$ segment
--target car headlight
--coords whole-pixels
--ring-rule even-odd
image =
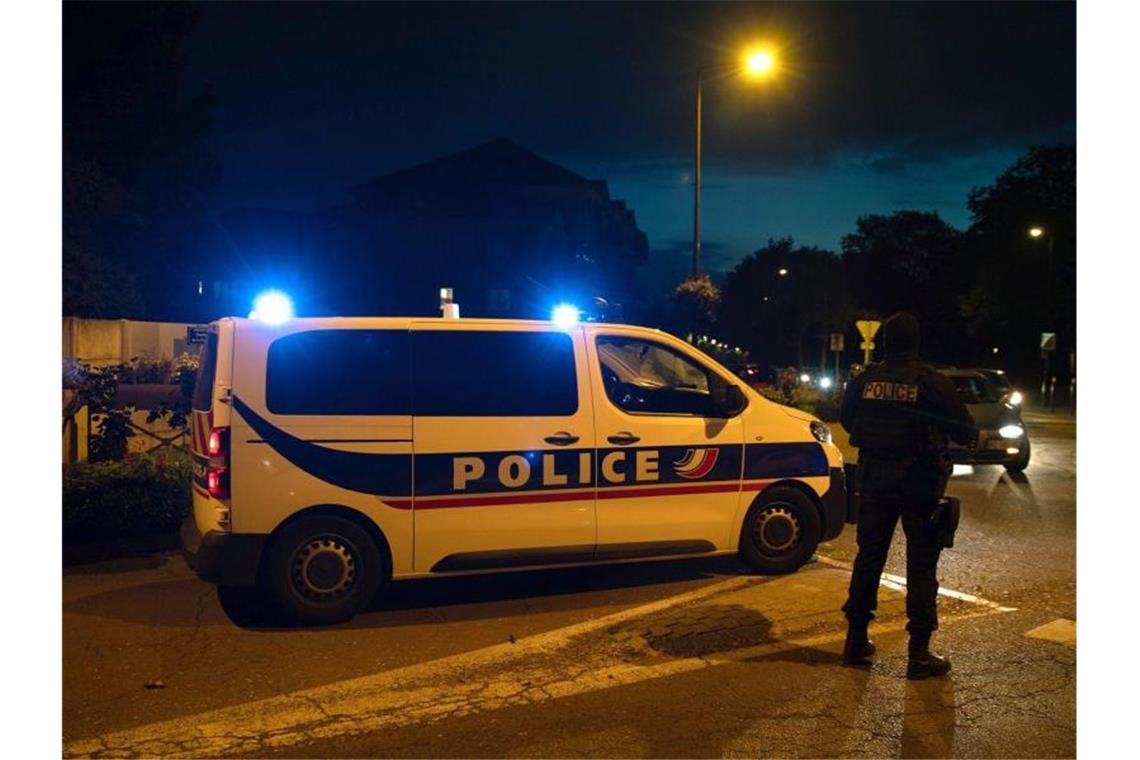
[[[1010,405],[1017,406],[1021,404],[1023,400],[1022,394],[1018,391],[1013,391],[1010,395],[1008,401]]]
[[[832,443],[832,435],[829,427],[825,423],[817,421],[812,421],[809,426],[812,434],[820,443]]]
[[[1013,439],[1021,438],[1024,434],[1024,430],[1020,425],[1012,424],[1003,426],[998,430],[999,434],[1002,438]]]

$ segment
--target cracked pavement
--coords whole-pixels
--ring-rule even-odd
[[[70,756],[330,756],[451,757],[529,756],[1074,757],[1076,648],[1023,635],[1059,617],[1075,620],[1075,476],[1073,428],[1053,419],[1033,424],[1035,462],[1020,483],[989,467],[954,478],[950,490],[964,500],[957,548],[943,554],[942,585],[1015,609],[1007,612],[959,598],[940,598],[941,627],[934,645],[955,663],[949,678],[906,681],[903,592],[889,585],[880,589],[880,613],[871,631],[880,653],[869,671],[839,665],[844,628],[840,613],[854,541],[853,530],[820,549],[828,561],[776,579],[747,576],[731,558],[399,583],[370,611],[349,624],[323,629],[292,629],[275,622],[254,595],[222,592],[193,578],[176,555],[159,553],[64,568],[64,754]],[[901,534],[886,571],[904,575]],[[163,681],[164,688],[144,689],[147,681]]]

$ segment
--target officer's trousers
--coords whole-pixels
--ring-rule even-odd
[[[912,645],[925,646],[932,632],[938,628],[937,613],[937,598],[938,584],[936,569],[941,549],[930,521],[932,504],[902,504],[898,498],[889,495],[864,492],[857,528],[858,551],[850,584],[848,598],[842,609],[853,626],[865,626],[872,620],[876,609],[880,577],[883,571],[897,522],[901,519],[907,543],[906,563],[907,569],[906,609]]]

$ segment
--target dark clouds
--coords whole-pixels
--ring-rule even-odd
[[[524,4],[215,4],[206,5],[190,59],[196,81],[216,81],[223,101],[218,127],[232,139],[286,135],[321,153],[346,142],[380,165],[398,161],[400,155],[428,155],[503,134],[555,153],[659,158],[691,152],[692,73],[700,64],[733,60],[747,41],[766,36],[783,44],[788,70],[775,84],[758,86],[734,80],[710,84],[706,104],[706,131],[720,161],[827,165],[838,152],[880,150],[903,161],[914,152],[973,150],[1024,141],[1028,135],[1069,130],[1075,120],[1075,5],[1066,3]]]
[[[639,218],[673,219],[673,227],[646,228],[652,242],[683,236],[683,200],[692,154],[693,73],[700,65],[733,60],[747,43],[764,37],[780,43],[788,69],[774,83],[759,86],[733,78],[708,84],[705,103],[706,179],[741,190],[746,178],[787,188],[802,174],[826,181],[814,191],[827,225],[838,227],[826,209],[827,181],[853,182],[852,166],[892,184],[877,195],[907,196],[911,174],[957,173],[954,188],[993,180],[967,170],[976,158],[989,169],[993,155],[1014,156],[1030,144],[1075,138],[1075,3],[846,3],[697,3],[571,4],[215,3],[205,5],[186,60],[192,85],[213,84],[219,98],[214,141],[226,168],[220,201],[302,204],[330,200],[353,182],[503,135],[578,171],[631,188]],[[767,223],[757,220],[724,235],[753,239]],[[924,189],[925,197],[950,197],[948,187]]]

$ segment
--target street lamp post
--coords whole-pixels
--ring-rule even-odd
[[[695,145],[694,192],[693,248],[692,277],[697,277],[700,272],[701,242],[700,227],[701,177],[701,151],[702,95],[703,69],[698,71],[696,85]]]
[[[700,274],[701,240],[700,218],[701,214],[702,131],[702,108],[703,86],[705,76],[717,70],[727,75],[743,72],[754,78],[765,78],[774,73],[776,66],[775,54],[767,48],[757,48],[747,53],[740,64],[718,64],[698,69],[696,79],[695,125],[694,204],[692,267],[692,276],[696,277]]]
[[[1035,240],[1045,237],[1047,253],[1046,284],[1046,320],[1041,332],[1052,331],[1055,327],[1055,314],[1053,302],[1053,281],[1054,235],[1053,231],[1039,226],[1034,226],[1028,229],[1029,236]],[[1044,398],[1047,387],[1051,398],[1052,394],[1051,385],[1048,381],[1054,370],[1052,359],[1052,352],[1042,351],[1043,376],[1042,381],[1042,403],[1044,403]]]

